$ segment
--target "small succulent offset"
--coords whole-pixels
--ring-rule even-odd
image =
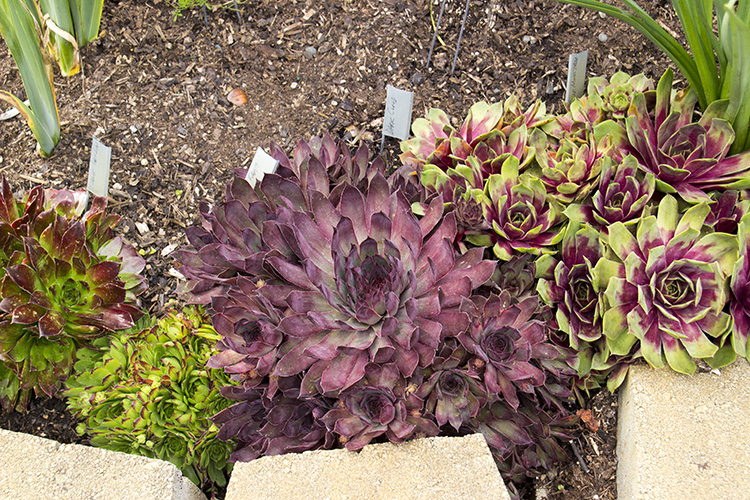
[[[229,377],[221,371],[205,368],[205,364],[215,351],[211,345],[221,337],[211,328],[209,316],[199,307],[187,307],[181,311],[169,311],[153,325],[135,333],[124,332],[112,338],[94,341],[94,349],[82,349],[75,365],[75,374],[67,382],[68,407],[81,421],[77,432],[89,435],[93,446],[170,461],[198,486],[211,482],[220,486],[226,484],[227,461],[233,445],[216,439],[218,428],[208,418],[227,407],[227,401],[219,394],[219,388],[229,384]]]
[[[664,366],[664,359],[676,372],[691,373],[697,368],[691,357],[705,359],[711,366],[722,366],[734,360],[734,352],[726,341],[731,329],[731,317],[723,310],[728,300],[727,278],[732,272],[738,257],[737,236],[716,232],[703,235],[704,222],[710,210],[706,203],[695,204],[683,214],[679,213],[677,200],[668,194],[660,203],[657,214],[640,219],[634,236],[623,223],[617,222],[610,228],[609,243],[617,260],[600,259],[594,271],[611,275],[605,293],[609,307],[603,317],[603,329],[612,354],[625,356],[637,342],[646,361],[654,367]]]
[[[30,191],[21,204],[15,202],[3,178],[3,202],[0,211],[0,231],[7,260],[4,264],[5,273],[0,284],[0,362],[3,366],[3,380],[0,384],[0,402],[4,407],[24,410],[32,392],[53,396],[70,373],[76,349],[93,339],[120,330],[130,328],[143,313],[137,305],[137,297],[146,287],[145,279],[139,274],[146,264],[132,246],[126,244],[112,231],[120,216],[105,214],[107,198],[94,197],[88,210],[83,214],[83,197],[69,191],[45,191],[38,187]]]

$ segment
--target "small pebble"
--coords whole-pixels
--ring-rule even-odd
[[[305,49],[305,53],[310,55],[308,56],[312,57],[315,56],[317,54],[317,50],[315,47],[309,46]]]
[[[424,77],[419,72],[415,72],[412,77],[412,83],[415,85],[421,85],[424,81]]]
[[[290,85],[292,89],[296,89],[298,85],[297,82],[292,82],[291,85]]]
[[[129,128],[130,132],[133,134],[137,133],[138,131],[137,127],[133,125],[132,124]]]
[[[602,33],[601,32],[598,36],[599,41],[603,43],[607,42],[608,41],[608,37],[606,34]]]

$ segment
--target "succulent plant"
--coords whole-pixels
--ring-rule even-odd
[[[327,413],[322,419],[330,429],[340,436],[339,440],[349,450],[358,450],[378,436],[385,435],[389,441],[398,443],[415,436],[436,436],[440,429],[428,418],[422,416],[423,403],[410,389],[397,366],[391,363],[381,365],[369,364],[366,370],[366,376],[355,385],[341,392],[336,408]]]
[[[616,355],[626,355],[637,342],[643,357],[654,367],[662,367],[665,360],[675,371],[691,374],[697,367],[691,358],[702,358],[716,367],[725,363],[724,340],[730,328],[730,315],[723,311],[728,298],[726,277],[731,273],[737,259],[738,245],[736,236],[716,232],[703,235],[701,231],[710,209],[706,203],[696,204],[680,216],[676,199],[668,195],[660,202],[657,214],[643,218],[638,223],[635,237],[621,221],[610,227],[609,244],[618,261],[601,258],[594,271],[612,276],[605,291],[609,308],[603,315],[603,327],[611,352]]]
[[[476,418],[471,421],[468,427],[475,432],[480,432],[486,439],[496,463],[511,492],[516,493],[514,483],[522,483],[529,477],[533,477],[535,468],[550,469],[557,463],[566,460],[567,455],[558,440],[571,439],[570,428],[576,419],[567,413],[540,409],[538,404],[526,395],[521,395],[518,409],[513,409],[505,400],[497,400],[483,407]]]
[[[612,159],[607,155],[612,144],[609,135],[597,140],[592,128],[586,125],[581,128],[574,127],[572,130],[563,132],[560,128],[560,135],[549,139],[547,135],[540,130],[534,132],[531,141],[537,151],[535,158],[541,169],[540,177],[549,194],[564,204],[583,200],[598,185],[600,174],[605,167],[611,167]]]
[[[639,94],[644,94],[649,102],[653,102],[654,86],[653,81],[642,73],[632,76],[620,71],[616,73],[608,80],[602,77],[593,77],[588,80],[587,95],[578,100],[579,103],[570,105],[572,109],[579,109],[579,113],[592,118],[591,123],[595,124],[608,120],[624,121],[628,115],[629,110],[635,96]]]
[[[255,280],[273,280],[274,276],[266,272],[262,265],[264,255],[273,249],[290,256],[292,251],[285,244],[269,246],[270,236],[262,237],[266,221],[275,221],[284,210],[310,211],[312,202],[308,197],[309,193],[318,192],[330,199],[338,199],[346,183],[364,186],[378,173],[384,173],[383,160],[368,161],[369,153],[366,147],[360,147],[353,157],[343,141],[326,136],[297,144],[291,158],[287,158],[278,145],[271,143],[271,154],[281,162],[276,174],[267,174],[253,189],[244,177],[248,169],[238,169],[234,178],[227,186],[224,203],[219,206],[210,206],[204,202],[200,203],[199,210],[203,221],[202,225],[189,227],[186,232],[190,247],[178,251],[178,259],[182,263],[181,272],[190,279],[189,287],[194,301],[208,304],[213,296],[220,296],[237,278],[253,276]],[[286,235],[275,234],[277,240],[281,241]]]
[[[464,300],[461,309],[473,319],[468,330],[457,337],[461,344],[475,359],[471,361],[492,399],[500,398],[514,409],[518,409],[521,393],[532,395],[547,407],[556,407],[559,411],[563,411],[563,401],[571,395],[568,382],[574,372],[569,365],[571,354],[570,350],[555,345],[549,342],[547,325],[536,317],[539,310],[538,297],[530,296],[514,304],[507,291],[498,295],[492,294],[488,297],[475,297],[472,301]]]
[[[708,107],[697,122],[692,121],[697,98],[696,93],[692,90],[680,92],[671,98],[673,73],[668,69],[657,86],[655,107],[651,116],[644,94],[635,94],[626,122],[626,136],[615,127],[607,130],[615,133],[617,145],[624,154],[633,154],[643,169],[655,175],[657,189],[665,193],[675,193],[689,203],[709,202],[706,192],[715,189],[750,189],[750,152],[727,156],[736,135],[729,122],[721,118],[728,101],[717,101]]]
[[[748,349],[748,338],[750,338],[750,283],[749,279],[750,275],[750,214],[742,217],[738,229],[739,251],[739,257],[733,269],[730,284],[730,311],[732,319],[732,332],[731,343],[736,353],[750,360],[750,349]]]
[[[635,353],[630,352],[619,356],[612,355],[603,336],[602,322],[605,306],[604,292],[611,278],[623,270],[616,266],[602,264],[595,268],[605,254],[605,245],[600,233],[589,226],[572,221],[567,227],[559,255],[555,257],[548,255],[542,256],[537,263],[538,284],[537,289],[541,298],[555,308],[557,327],[565,337],[564,345],[569,346],[575,351],[576,357],[573,366],[577,371],[576,388],[586,390],[598,388],[605,379],[611,391],[622,383],[629,366],[635,358]]]
[[[146,263],[130,245],[124,244],[111,228],[120,220],[117,215],[106,215],[106,198],[93,198],[90,210],[83,213],[82,197],[68,191],[51,191],[46,193],[39,188],[32,189],[21,204],[14,203],[7,184],[3,179],[4,206],[0,211],[0,230],[5,241],[5,248],[14,248],[5,265],[5,273],[0,284],[0,362],[4,363],[6,376],[10,377],[0,395],[0,402],[4,407],[24,410],[32,390],[38,395],[54,396],[72,368],[74,351],[90,340],[131,326],[143,313],[137,305],[137,297],[146,287],[145,279],[139,274]]]
[[[447,173],[451,169],[465,163],[468,157],[475,157],[481,166],[482,179],[486,179],[491,173],[498,172],[507,155],[512,155],[518,158],[523,169],[533,158],[534,150],[528,146],[529,129],[541,126],[553,118],[545,113],[545,107],[540,101],[530,107],[526,112],[522,112],[516,98],[510,98],[504,103],[494,103],[478,102],[471,107],[461,127],[457,130],[451,125],[448,116],[441,110],[431,109],[426,118],[417,118],[411,127],[415,137],[401,143],[402,154],[401,159],[408,171],[423,174],[433,169]],[[426,185],[434,189],[429,176]]]
[[[482,249],[472,249],[456,259],[452,245],[456,231],[455,217],[451,214],[443,215],[443,205],[440,199],[434,201],[423,218],[418,220],[411,214],[408,202],[397,192],[393,194],[382,176],[376,176],[365,193],[349,186],[345,189],[339,207],[334,207],[325,199],[319,197],[312,212],[319,214],[314,220],[305,214],[296,214],[293,228],[302,265],[275,258],[268,259],[268,264],[295,289],[280,288],[291,311],[279,323],[279,330],[295,340],[283,353],[272,375],[289,376],[308,370],[302,388],[313,387],[321,394],[341,391],[353,385],[364,376],[365,365],[371,361],[396,363],[403,376],[410,377],[418,365],[424,366],[431,361],[441,335],[449,335],[460,330],[464,320],[450,309],[488,279],[494,270],[494,263],[482,260]]]
[[[713,203],[710,203],[710,211],[705,222],[705,224],[717,232],[736,234],[741,220],[746,214],[750,213],[750,201],[747,197],[748,193],[745,191],[741,192],[730,190],[721,192],[714,192],[708,193]]]
[[[645,173],[641,171],[635,158],[631,155],[627,155],[620,164],[615,166],[612,162],[603,163],[599,186],[593,193],[590,199],[580,204],[572,204],[567,207],[564,212],[569,219],[590,224],[600,230],[605,240],[611,225],[616,222],[623,222],[628,228],[633,227],[644,214],[647,204],[653,196],[655,189],[655,177],[653,173]]]
[[[204,486],[209,481],[218,485],[226,484],[227,461],[233,445],[215,439],[219,428],[208,419],[229,404],[219,393],[219,387],[229,384],[229,377],[221,371],[203,368],[214,351],[212,345],[219,337],[210,325],[208,315],[198,307],[188,307],[180,311],[169,311],[153,325],[135,333],[122,333],[110,339],[97,339],[92,349],[82,349],[75,367],[75,374],[67,381],[68,408],[82,421],[78,428],[79,433],[89,435],[94,446],[170,461],[198,486]]]
[[[497,237],[493,249],[494,253],[499,259],[508,260],[517,252],[529,252],[535,254],[555,252],[551,247],[561,240],[563,234],[558,226],[563,220],[561,207],[556,201],[547,199],[546,190],[541,180],[526,173],[519,175],[517,158],[509,156],[503,164],[501,173],[491,175],[488,180],[483,207],[485,218],[490,222]]]

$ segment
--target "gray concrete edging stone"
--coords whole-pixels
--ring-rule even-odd
[[[618,412],[617,477],[618,500],[735,500],[750,499],[750,366],[744,358],[731,365],[712,373],[697,373],[691,376],[679,374],[667,368],[656,370],[646,365],[632,366],[621,390]]]
[[[26,434],[0,429],[0,500],[16,500],[22,498],[38,500],[206,500],[205,495],[170,462],[80,445],[66,444]]]
[[[440,437],[417,439],[400,444],[385,443],[368,445],[358,452],[342,450],[323,450],[258,458],[251,462],[235,464],[228,486],[226,500],[245,500],[249,498],[268,500],[418,500],[448,499],[453,500],[509,500],[509,496],[484,437],[480,433],[463,437]]]

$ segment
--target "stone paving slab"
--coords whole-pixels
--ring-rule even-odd
[[[617,474],[618,500],[735,500],[750,499],[750,365],[743,359],[714,373],[697,373],[692,376],[681,375],[668,369],[655,370],[645,365],[633,366],[621,391],[618,415],[618,467]]]
[[[314,451],[261,458],[251,462],[235,464],[225,500],[245,500],[251,498],[269,500],[509,500],[509,496],[485,440],[480,433],[465,437],[440,437],[419,439],[396,445],[389,443],[369,445],[358,452],[339,450]]]
[[[0,500],[32,499],[37,500],[207,500],[204,494],[171,463],[159,460],[80,445],[63,444],[47,439],[0,429]]]

